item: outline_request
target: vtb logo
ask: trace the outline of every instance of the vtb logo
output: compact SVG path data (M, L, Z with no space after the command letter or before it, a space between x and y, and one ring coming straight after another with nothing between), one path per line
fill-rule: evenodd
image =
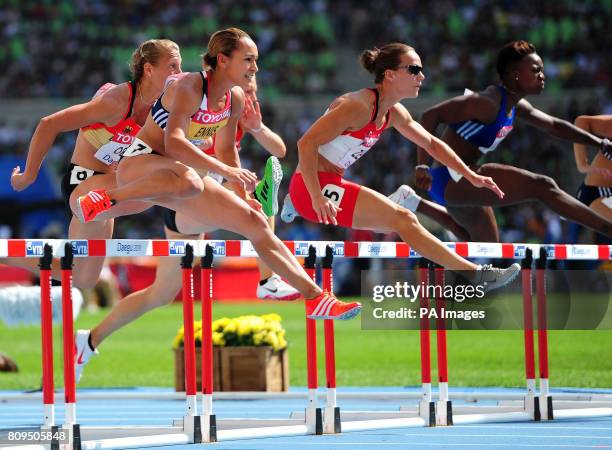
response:
M170 241L169 248L169 254L172 255L184 255L185 253L185 248L186 246L185 241Z
M27 241L26 244L26 256L43 256L44 252L44 245L43 241Z
M72 250L74 255L87 256L88 256L88 242L85 240L77 240L71 242Z

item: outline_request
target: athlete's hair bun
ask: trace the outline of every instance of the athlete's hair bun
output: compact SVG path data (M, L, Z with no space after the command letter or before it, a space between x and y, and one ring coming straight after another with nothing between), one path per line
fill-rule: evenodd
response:
M205 53L202 57L203 58L203 62L205 66L210 68L214 70L216 68L217 60L216 56L212 57L209 53Z
M360 57L360 63L368 72L374 74L374 82L377 84L382 82L384 78L386 70L395 70L401 63L401 55L415 50L411 47L402 43L391 43L385 45L380 48L367 49L363 51Z
M375 47L374 49L367 49L363 51L360 57L360 61L362 66L370 73L374 73L376 68L376 61L380 53L379 49Z

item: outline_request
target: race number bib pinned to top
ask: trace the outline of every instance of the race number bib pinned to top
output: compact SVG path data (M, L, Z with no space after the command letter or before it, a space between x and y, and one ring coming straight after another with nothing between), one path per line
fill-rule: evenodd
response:
M77 185L94 175L94 171L81 166L75 165L72 169L70 175L70 185Z
M134 138L133 142L125 151L123 155L125 157L130 157L137 156L143 154L149 154L153 152L152 148L147 144L138 138Z
M339 207L345 193L345 189L339 186L332 184L328 184L323 187L321 191L324 196L330 199L335 206Z
M133 143L135 138L129 134L117 133L109 142L100 147L94 156L106 165L112 165L120 160L127 148Z

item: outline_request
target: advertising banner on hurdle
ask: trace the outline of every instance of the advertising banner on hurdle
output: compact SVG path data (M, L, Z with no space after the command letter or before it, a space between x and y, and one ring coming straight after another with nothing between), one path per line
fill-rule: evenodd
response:
M458 272L446 271L444 285L425 285L419 281L417 270L387 270L374 273L362 270L361 283L361 297L363 308L361 317L363 329L387 329L414 330L419 329L419 320L430 319L433 330L439 322L433 319L445 319L445 329L482 330L520 330L523 326L523 306L520 282L516 281L498 289L487 291L486 285L473 283L474 272ZM549 329L568 330L612 330L612 311L611 302L612 272L604 270L550 270L546 271L546 315ZM419 303L420 297L431 301L427 307ZM437 308L433 300L443 300L443 306Z

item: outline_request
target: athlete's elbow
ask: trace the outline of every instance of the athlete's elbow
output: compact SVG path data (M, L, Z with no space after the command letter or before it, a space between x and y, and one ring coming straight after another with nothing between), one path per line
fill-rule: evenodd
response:
M37 127L37 131L42 132L53 132L57 133L55 130L55 125L56 123L54 119L53 115L49 115L42 118L40 120Z
M574 122L575 125L581 128L586 128L586 125L588 121L588 116L584 115L581 115L577 117Z
M313 147L314 147L312 140L307 136L303 136L303 137L299 139L297 143L298 153L299 158L301 159L305 157L311 152Z
M286 147L283 142L282 144L277 145L272 154L277 157L280 158L284 158L286 155Z
M439 122L438 112L435 106L424 111L421 116L421 124L426 130L430 131L436 128Z

